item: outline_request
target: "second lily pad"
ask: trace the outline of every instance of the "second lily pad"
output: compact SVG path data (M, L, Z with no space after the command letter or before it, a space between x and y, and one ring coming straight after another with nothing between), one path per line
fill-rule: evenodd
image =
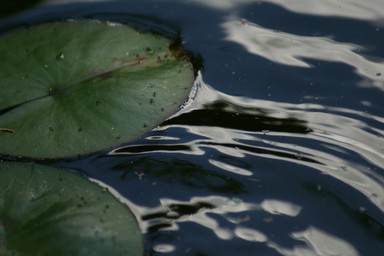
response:
M52 167L26 163L0 162L0 255L16 255L20 256L33 255L49 256L84 255L143 255L143 243L139 227L133 215L126 206L115 199L108 191L78 175Z
M0 36L0 128L0 154L33 158L56 158L73 157L105 149L134 139L153 128L175 112L183 101L187 98L194 81L193 67L186 56L171 40L149 32L142 32L120 24L89 21L85 22L58 22L39 25Z

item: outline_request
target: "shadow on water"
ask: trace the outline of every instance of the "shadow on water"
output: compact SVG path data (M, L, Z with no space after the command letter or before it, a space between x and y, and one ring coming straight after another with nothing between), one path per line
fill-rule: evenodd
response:
M244 131L263 132L270 132L305 133L309 133L310 129L306 125L306 121L293 118L279 118L269 117L267 112L260 108L248 108L234 105L233 103L227 102L213 102L204 106L204 109L199 109L173 118L163 123L163 125L181 124L186 125L219 127Z
M39 0L21 1L6 0L2 0L0 3L0 18L3 17L10 16L13 14L20 12L24 10L29 9L35 6L41 2L43 1Z
M172 159L162 160L155 157L150 157L141 157L132 161L114 166L113 171L123 170L122 179L129 176L132 176L133 173L140 178L140 174L145 175L148 180L155 182L162 182L171 186L175 184L182 185L189 188L204 188L216 193L223 193L236 194L244 192L244 189L239 181L229 177L226 175L204 167L204 166L184 160L176 159Z

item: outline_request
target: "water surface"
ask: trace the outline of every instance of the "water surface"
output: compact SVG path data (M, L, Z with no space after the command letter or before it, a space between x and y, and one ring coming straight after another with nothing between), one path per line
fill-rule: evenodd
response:
M379 0L310 1L264 0L221 1L191 0L182 1L160 0L136 1L132 0L73 4L62 6L50 4L3 20L0 26L2 31L24 24L31 24L67 18L86 18L110 20L153 29L169 35L181 35L186 49L200 55L204 62L197 78L195 94L178 113L151 132L131 143L76 161L56 163L61 166L68 166L110 185L127 199L138 219L145 238L146 255L361 255L380 256L384 249L384 49L384 3Z

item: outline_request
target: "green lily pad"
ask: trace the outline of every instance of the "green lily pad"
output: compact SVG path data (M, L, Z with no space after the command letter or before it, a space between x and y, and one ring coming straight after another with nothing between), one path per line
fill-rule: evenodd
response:
M31 164L0 162L0 255L11 255L15 256L30 255L50 256L55 255L62 256L73 255L142 255L143 247L141 235L135 218L126 206L119 202L103 188L78 175L55 168Z
M121 24L84 21L82 22L60 22L43 24L10 33L0 37L0 128L0 154L20 157L37 158L55 158L74 157L106 149L133 140L155 127L175 112L188 96L195 78L193 68L188 58L171 40L149 32L141 32Z

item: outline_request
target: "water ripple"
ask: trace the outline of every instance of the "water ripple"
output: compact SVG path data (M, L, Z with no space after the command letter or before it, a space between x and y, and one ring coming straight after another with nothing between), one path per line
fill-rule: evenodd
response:
M384 164L382 136L383 118L348 109L322 106L314 104L297 104L267 101L229 95L216 91L206 84L200 75L198 94L195 99L181 111L136 145L128 145L110 152L110 156L128 156L145 157L148 153L153 157L157 155L164 157L164 153L170 154L171 158L180 153L189 156L199 156L204 158L211 167L201 167L201 160L191 170L187 162L185 167L190 170L189 175L181 176L179 180L190 187L208 188L210 192L217 191L242 193L250 189L238 178L249 177L249 182L262 184L266 176L260 176L267 162L260 160L271 159L282 161L284 167L291 163L299 168L307 166L308 177L314 177L315 170L320 174L337 179L339 188L324 184L318 177L314 189L319 193L331 193L344 202L360 216L364 216L379 234L384 231L384 220L382 214L384 210ZM143 220L149 220L147 230L171 229L176 231L181 223L193 222L212 231L220 240L232 240L236 238L259 243L284 255L350 255L359 255L352 245L340 238L316 227L307 227L298 231L290 231L293 240L305 242L306 247L296 245L293 249L282 246L262 230L240 225L243 221L247 222L250 212L257 211L259 216L268 213L270 217L260 217L266 224L277 219L271 215L302 218L308 208L300 203L276 198L264 199L257 203L253 200L248 202L226 197L206 196L202 198L193 197L189 202L176 201L172 199L161 199L161 208L148 208L142 211ZM365 198L377 207L378 211L363 203L357 203L343 191L342 186L346 186L356 194ZM136 162L134 168L150 174L155 173ZM221 224L216 217L212 218L212 214L226 218L227 224ZM220 171L210 173L211 178L207 179L206 171L217 167ZM172 166L177 168L179 173L184 167L174 162ZM160 175L171 175L169 166ZM179 138L166 136L168 134L180 134ZM157 168L162 169L163 163L153 160L157 162ZM242 187L246 190L232 190L236 187ZM196 177L200 182L192 181L192 176ZM233 180L225 178L230 173ZM242 213L234 218L233 213ZM221 172L228 173L221 177ZM188 132L188 136L181 135ZM134 171L128 167L129 172Z
M223 23L222 25L227 35L226 39L244 46L248 52L265 58L276 63L293 66L308 68L313 66L305 59L312 59L321 60L344 63L353 66L357 74L375 81L374 85L384 91L383 83L384 79L380 74L384 68L384 60L380 60L372 61L358 53L364 48L349 43L340 43L326 37L306 36L296 35L262 27L239 17L229 17L227 22Z
M320 2L315 0L306 1L288 0L259 0L256 4L267 3L272 3L280 6L292 12L315 15L326 16L333 16L357 19L368 20L382 25L384 16L383 3L379 0L372 0L368 3L357 0L345 0L342 2L337 2L330 0L325 0ZM213 0L209 1L201 0L189 0L189 2L196 2L202 5L222 10L229 11L240 5L244 5L256 2L253 0L228 0L224 1L220 0Z

